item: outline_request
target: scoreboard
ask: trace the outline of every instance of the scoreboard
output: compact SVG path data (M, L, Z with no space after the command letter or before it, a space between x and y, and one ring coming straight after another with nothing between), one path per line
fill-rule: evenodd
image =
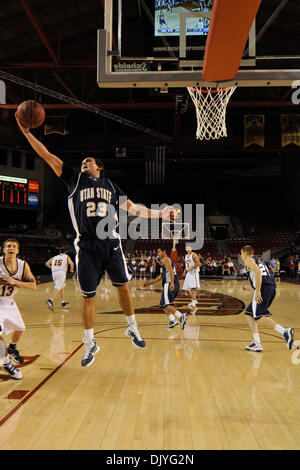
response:
M39 181L33 180L28 180L27 178L23 178L0 175L0 206L2 205L14 207L39 207L39 194L40 188Z

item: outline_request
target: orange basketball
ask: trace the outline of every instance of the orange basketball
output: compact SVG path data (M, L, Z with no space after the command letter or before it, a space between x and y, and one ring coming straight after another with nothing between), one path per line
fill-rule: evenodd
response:
M17 115L22 125L27 128L36 128L42 125L45 119L45 111L42 105L34 100L28 100L21 103L18 107L17 111Z

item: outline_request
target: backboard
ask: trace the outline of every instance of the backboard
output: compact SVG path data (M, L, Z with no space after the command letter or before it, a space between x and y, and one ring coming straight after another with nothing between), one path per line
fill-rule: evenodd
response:
M106 88L158 88L162 92L172 88L180 88L206 86L220 86L218 82L205 82L202 77L203 59L213 4L213 0L137 0L129 3L124 0L105 0L105 20L104 29L98 30L98 55L97 78L98 86ZM273 9L263 27L257 32L256 20L253 22L238 73L233 80L222 82L222 86L258 87L265 86L291 86L300 76L300 56L294 54L277 56L271 51L269 56L258 56L257 51L257 43L266 30L283 10L287 0L279 1L277 8ZM231 13L238 16L238 5L236 10Z

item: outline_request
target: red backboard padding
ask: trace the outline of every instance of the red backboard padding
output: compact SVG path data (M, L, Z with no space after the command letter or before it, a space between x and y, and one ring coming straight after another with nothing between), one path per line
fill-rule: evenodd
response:
M261 0L214 0L210 24L209 32L206 44L204 60L203 77L204 81L221 81L234 79L238 71L249 33L253 22L255 18L261 2Z

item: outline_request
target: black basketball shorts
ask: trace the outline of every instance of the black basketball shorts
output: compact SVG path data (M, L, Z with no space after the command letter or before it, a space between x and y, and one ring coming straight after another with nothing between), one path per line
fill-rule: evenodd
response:
M270 311L268 310L272 303L276 295L276 287L271 285L261 285L261 293L262 301L259 305L255 300L255 293L252 301L245 310L245 314L253 317L254 320L258 320L263 317L268 317L272 315Z
M118 287L129 282L131 278L122 249L121 243L119 239L93 240L82 239L78 242L75 241L74 245L76 250L76 261L77 275L83 297L90 298L95 296L97 288L101 280L106 270L113 285Z
M165 283L162 287L162 295L160 303L160 308L164 308L169 305L174 305L174 301L178 294L179 290L179 283L174 283L174 288L173 292L170 288L170 284L169 283Z

